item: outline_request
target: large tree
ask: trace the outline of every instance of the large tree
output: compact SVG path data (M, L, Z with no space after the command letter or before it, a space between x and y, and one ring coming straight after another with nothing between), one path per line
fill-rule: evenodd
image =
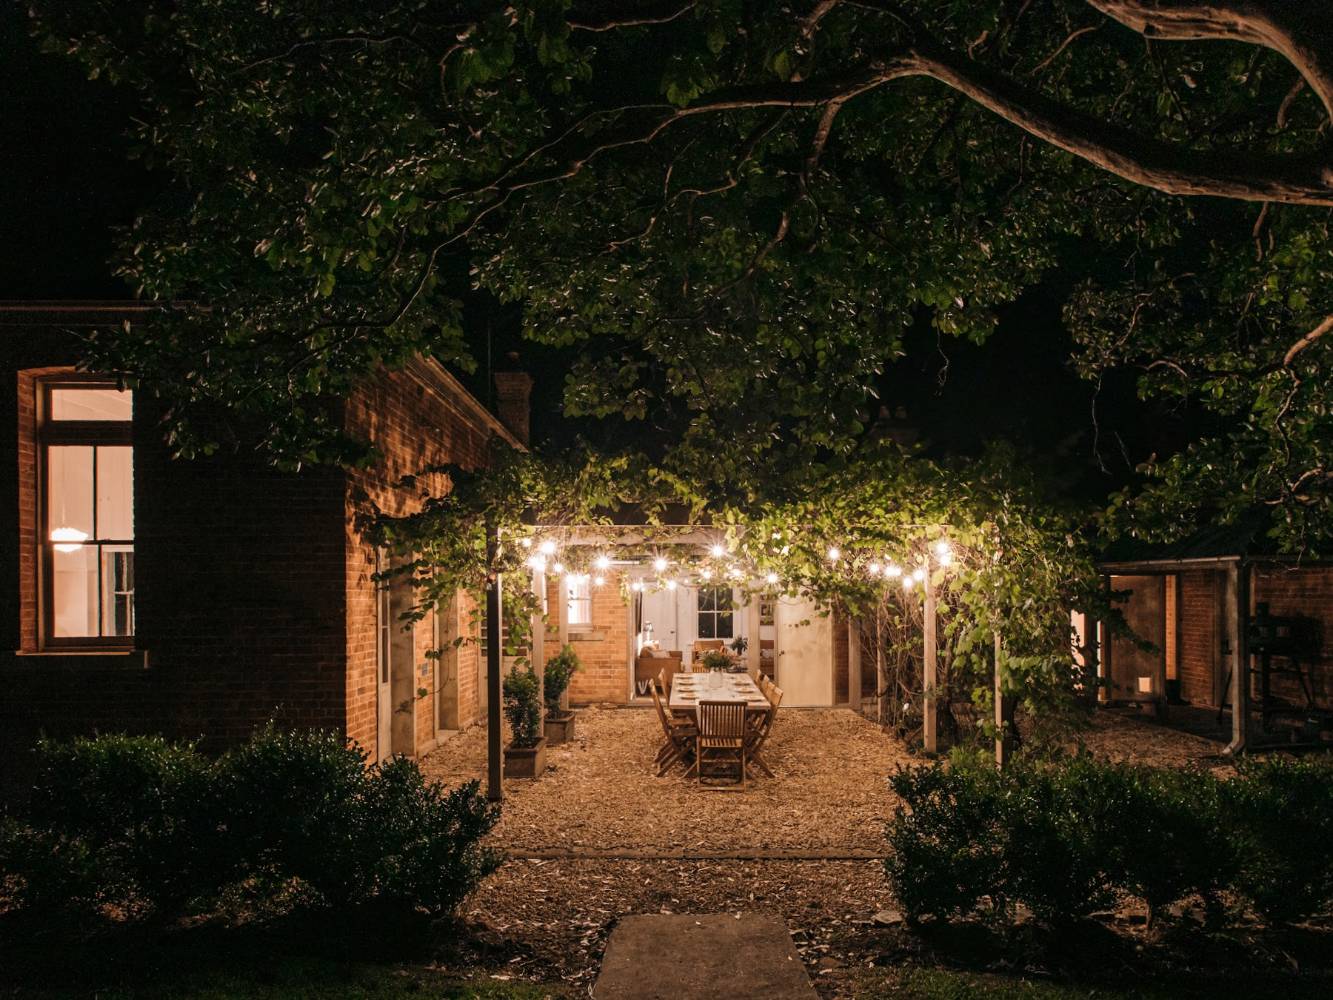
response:
M149 381L170 400L177 443L187 453L244 432L287 461L343 455L320 405L370 370L422 350L466 364L459 301L470 285L522 303L529 337L587 349L567 388L570 413L637 418L672 438L675 468L751 491L774 461L834 460L859 438L873 379L914 321L979 341L993 329L995 308L1057 266L1086 279L1067 311L1090 376L1121 365L1143 366L1145 393L1174 393L1217 410L1217 434L1155 468L1159 478L1132 523L1145 531L1179 531L1207 508L1268 504L1288 513L1289 542L1324 533L1330 494L1324 334L1333 315L1326 206L1333 205L1333 158L1324 135L1333 105L1333 9L1297 0L1009 0L838 0L767 4L739 0L493 3L341 0L151 2L134 19L109 0L34 4L47 42L143 95L142 149L172 182L126 242L123 267L149 298L208 302L169 321L95 339L92 358Z

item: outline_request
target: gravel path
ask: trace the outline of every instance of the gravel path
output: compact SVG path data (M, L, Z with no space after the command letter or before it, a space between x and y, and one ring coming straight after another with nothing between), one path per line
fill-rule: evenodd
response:
M883 828L896 802L885 781L896 767L914 760L903 746L848 710L792 710L780 713L764 754L775 778L757 774L741 792L703 790L678 767L659 779L652 764L661 736L655 714L637 709L603 710L591 708L579 711L577 740L547 751L547 773L534 782L509 782L502 821L493 835L497 844L518 852L558 849L612 851L726 851L877 852L883 848ZM452 784L484 772L485 732L479 728L467 731L427 757L422 764L428 776Z

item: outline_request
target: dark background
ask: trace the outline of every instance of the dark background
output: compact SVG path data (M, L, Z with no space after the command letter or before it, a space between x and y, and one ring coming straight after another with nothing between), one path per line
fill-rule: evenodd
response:
M1060 307L1074 277L1058 270L1003 311L997 333L983 346L937 337L924 322L909 336L906 356L887 367L877 389L890 414L902 408L928 450L939 456L976 454L988 439L1006 439L1072 498L1095 501L1133 480L1133 468L1153 453L1166 454L1181 446L1193 434L1194 416L1137 401L1132 372L1105 379L1100 387L1079 379L1069 366L1070 342L1060 320ZM0 299L131 299L135 291L114 275L112 265L117 229L128 225L161 184L135 159L126 132L134 110L128 94L100 81L88 81L73 62L37 51L20 8L8 3L0 14L0 137ZM525 342L518 334L518 309L480 297L468 302L465 317L478 371L460 375L484 403L493 400L489 372L519 367L534 374L533 427L535 442L561 446L582 435L602 445L631 442L637 429L618 421L570 421L561 416L561 391L571 358L566 352Z

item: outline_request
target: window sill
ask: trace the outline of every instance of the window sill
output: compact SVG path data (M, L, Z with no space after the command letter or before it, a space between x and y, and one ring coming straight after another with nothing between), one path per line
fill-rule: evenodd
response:
M581 631L570 628L568 638L570 642L587 642L604 641L606 638L606 632L602 630L596 630L590 629Z
M46 650L35 652L0 651L0 669L26 669L41 670L50 668L80 670L143 670L149 668L148 650L70 649Z

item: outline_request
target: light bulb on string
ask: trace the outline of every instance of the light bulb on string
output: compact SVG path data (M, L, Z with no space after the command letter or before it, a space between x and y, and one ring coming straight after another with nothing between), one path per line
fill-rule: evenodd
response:
M653 565L655 570L659 573L664 572L668 567L668 561L663 557L657 557L654 561Z
M565 569L564 565L561 561L557 561L552 564L552 569L554 573L559 574L563 573Z
M912 576L909 575L902 578L902 585L904 590L909 592L913 589L915 581Z
M903 572L901 567L895 563L890 562L884 569L885 576L892 578L896 578L902 576Z
M777 584L779 579L776 573L771 572L766 575L766 581L769 585L773 585Z
M595 565L597 569L605 570L609 568L611 564L611 560L607 555L603 554L597 557L595 561Z
M601 575L597 575L593 580L594 585L599 587L603 586L605 582L605 578Z
M952 561L953 555L951 547L947 540L940 540L935 547L935 553L937 560L940 565L949 565Z
M710 553L715 558L721 558L725 553L725 549L721 544L715 543L711 546Z
M556 552L556 545L554 541L549 539L546 539L541 542L539 546L539 551L544 555L550 556Z
M529 537L524 537L520 539L520 544L522 548L527 549L531 549L532 545L532 539Z
M836 562L840 559L841 555L840 549L835 546L830 546L826 553L827 558L829 562Z
M867 568L868 571L871 576L878 576L881 571L881 565L877 562L871 562Z
M713 574L711 569L704 568L701 572L701 578L706 581L711 579Z
M644 584L642 580L635 580L631 585L631 590L638 592L642 592L644 589Z
M541 572L545 570L546 566L546 562L545 558L538 554L534 554L526 560L526 564L535 572Z
M667 581L666 586L669 591L673 591L676 590L678 585L676 580L671 579Z
M911 575L911 577L914 581L919 582L923 581L925 577L925 571L921 568L917 568Z

